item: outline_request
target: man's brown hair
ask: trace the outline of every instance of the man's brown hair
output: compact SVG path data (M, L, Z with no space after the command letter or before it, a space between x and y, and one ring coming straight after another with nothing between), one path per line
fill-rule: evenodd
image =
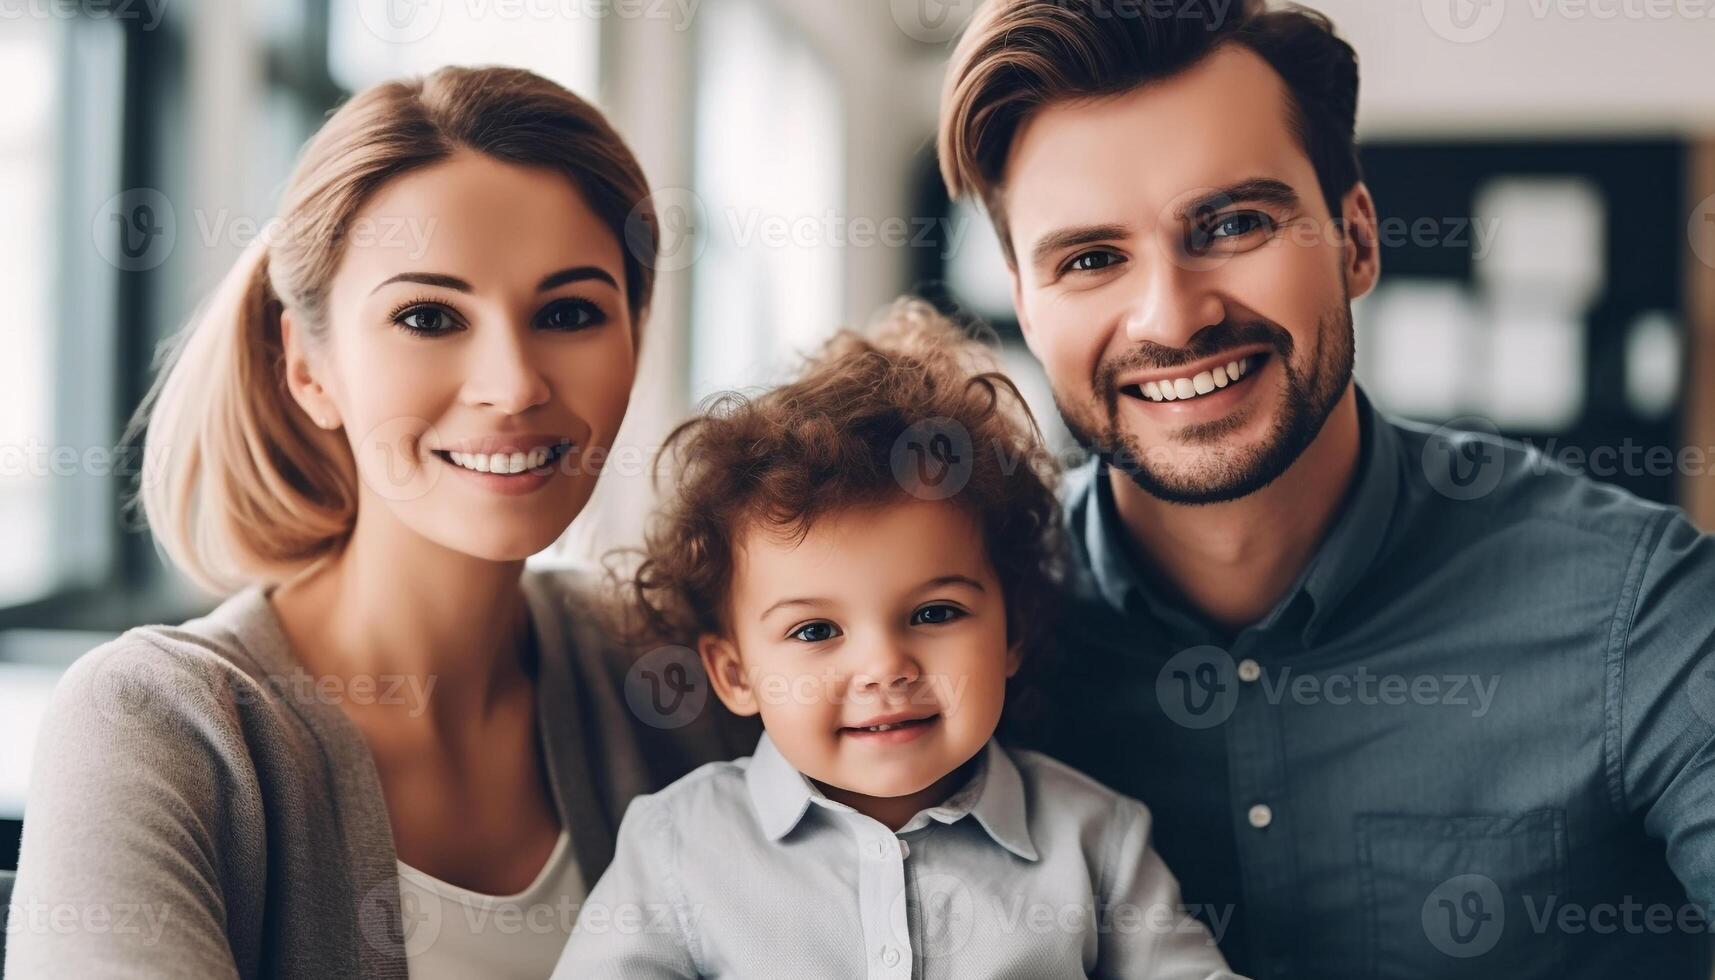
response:
M735 553L747 531L759 528L799 541L817 519L834 512L915 499L941 499L966 511L978 529L1004 598L1009 642L1029 649L1045 632L1063 562L1053 461L1024 399L984 346L921 300L897 303L871 333L841 330L808 358L795 380L757 395L729 392L667 436L659 455L674 460L675 487L649 525L641 563L626 581L644 635L689 642L705 632L730 637L729 604ZM938 463L956 466L955 483L924 484L910 450L926 448L944 436Z
M1241 44L1267 61L1284 80L1288 96L1288 123L1314 167L1331 216L1338 221L1344 196L1362 178L1353 138L1360 76L1355 53L1322 14L1296 7L1270 11L1265 0L990 0L975 16L955 49L943 92L937 147L942 175L951 196L978 195L994 224L1009 263L1017 265L1002 199L1005 165L1017 131L1033 112L1058 101L1120 94L1190 68L1225 43Z

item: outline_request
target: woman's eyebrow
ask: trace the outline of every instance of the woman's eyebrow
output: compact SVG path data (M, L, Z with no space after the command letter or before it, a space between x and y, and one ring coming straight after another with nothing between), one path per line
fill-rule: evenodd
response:
M545 277L537 287L537 292L544 292L569 283L592 280L604 282L617 289L618 284L614 277L605 270L595 266L580 266L559 270ZM460 278L445 274L422 272L408 272L393 276L380 283L372 290L372 294L384 287L395 283L411 282L440 287L466 293L475 292L470 283Z
M609 272L598 267L585 265L563 269L545 277L537 287L540 293L570 283L591 280L604 282L616 289L620 288L617 282Z
M473 287L467 282L454 276L435 273L426 273L408 272L396 275L381 282L372 290L372 294L389 285L400 282L411 282L440 287L467 293L473 292Z

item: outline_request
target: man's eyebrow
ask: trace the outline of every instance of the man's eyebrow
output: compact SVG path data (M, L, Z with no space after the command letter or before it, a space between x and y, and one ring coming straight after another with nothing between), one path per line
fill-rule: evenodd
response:
M1047 233L1038 238L1031 251L1032 264L1038 267L1054 254L1067 249L1097 242L1127 237L1129 229L1119 223L1070 227Z
M446 274L406 272L396 275L380 283L372 290L372 294L393 283L411 282L440 287L467 293L473 292L472 286L467 282L459 278Z
M537 287L538 292L544 292L565 284L583 281L594 280L604 282L616 289L620 287L614 277L604 269L594 266L580 266L560 270L545 277Z
M982 583L974 578L959 574L947 574L930 579L917 586L913 591L920 592L951 584L961 584L969 586L979 591L987 591ZM812 606L830 601L820 597L794 597L777 601L759 614L759 619L764 619L777 610L787 606L800 605Z
M1188 223L1203 215L1242 203L1255 203L1268 204L1283 208L1293 208L1299 206L1300 198L1291 185L1274 178L1252 178L1221 188L1215 189L1185 203L1175 211L1175 219L1182 223Z

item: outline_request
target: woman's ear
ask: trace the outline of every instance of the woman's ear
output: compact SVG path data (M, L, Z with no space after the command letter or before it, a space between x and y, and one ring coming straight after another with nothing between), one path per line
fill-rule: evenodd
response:
M1008 647L1006 658L1006 676L1011 679L1019 672L1023 662L1023 641L1016 641Z
M739 716L752 716L759 713L759 703L744 671L736 645L730 640L712 633L705 633L699 637L697 645L700 657L715 693L730 711Z
M336 429L342 424L337 406L315 375L304 341L304 337L294 311L286 308L281 314L281 334L287 386L294 399L318 427L325 429Z

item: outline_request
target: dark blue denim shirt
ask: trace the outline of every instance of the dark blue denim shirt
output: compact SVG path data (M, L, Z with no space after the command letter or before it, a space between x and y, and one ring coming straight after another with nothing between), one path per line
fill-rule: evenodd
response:
M1357 478L1330 533L1295 584L1264 619L1232 636L1212 626L1153 575L1117 517L1106 472L1096 460L1068 474L1064 497L1074 558L1054 649L1031 668L1038 710L1008 721L1010 739L1048 751L1152 808L1158 849L1237 970L1256 977L1710 978L1710 904L1715 901L1715 544L1680 513L1566 471L1532 449L1488 435L1406 425L1379 414L1360 392L1361 452Z

